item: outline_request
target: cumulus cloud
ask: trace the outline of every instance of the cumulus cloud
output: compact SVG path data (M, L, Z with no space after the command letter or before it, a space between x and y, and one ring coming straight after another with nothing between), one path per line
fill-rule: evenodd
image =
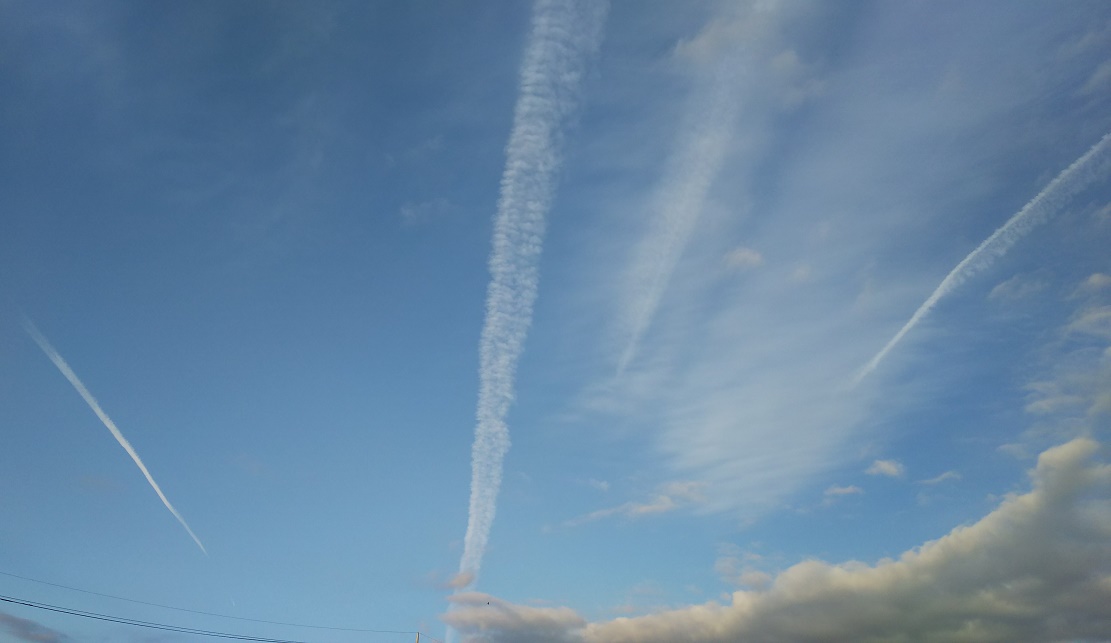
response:
M0 631L5 631L17 641L23 641L37 643L61 643L70 639L63 634L40 624L35 621L14 616L0 611Z
M905 472L905 468L903 464L895 460L875 460L864 472L869 475L879 475L891 477L902 477Z
M627 502L617 506L597 510L566 521L565 526L572 527L602 519L617 516L634 518L670 512L688 506L704 502L703 489L704 483L692 481L674 481L661 486L655 495L646 502Z
M937 540L872 565L854 561L837 564L808 559L781 572L767 590L736 591L727 605L713 602L651 615L587 624L571 610L531 608L483 598L461 602L457 610L445 617L474 641L575 641L611 643L669 641L880 641L913 640L950 641L1037 641L1103 638L1111 629L1111 466L1094 460L1100 446L1091 439L1079 438L1043 452L1031 473L1032 491L1007 496L997 508L975 524L958 527Z
M759 568L764 559L761 555L748 551L744 551L732 544L725 544L719 547L719 555L714 564L714 570L722 581L735 586L748 587L754 589L762 589L768 586L772 580L772 576Z
M498 641L504 643L552 643L573 640L572 631L584 625L585 621L571 609L564 607L537 607L512 604L493 596L477 592L465 592L449 597L454 609L441 617L447 624L464 635L463 642Z

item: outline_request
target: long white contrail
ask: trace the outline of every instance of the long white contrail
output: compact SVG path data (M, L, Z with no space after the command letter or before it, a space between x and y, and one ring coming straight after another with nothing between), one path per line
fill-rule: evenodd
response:
M22 321L25 330L71 384L132 459L166 507L183 527L201 550L207 555L205 547L176 509L171 504L133 447L77 376L67 363L28 317L24 316Z
M1105 174L1108 162L1106 153L1111 142L1111 132L1053 179L1046 187L951 270L934 291L914 313L906 323L868 363L858 372L853 382L854 386L871 373L900 340L945 296L973 276L986 269L1009 249L1021 238L1061 209L1071 197Z
M531 31L520 71L520 87L506 157L493 233L493 248L489 263L491 275L486 302L486 315L480 341L480 384L472 458L472 475L468 522L459 574L469 587L476 578L488 542L502 476L503 461L510 443L505 419L514 394L515 371L531 321L533 305L537 295L539 259L545 227L545 219L553 197L555 177L561 162L562 128L576 111L587 62L600 43L607 5L596 0L537 0L533 8Z

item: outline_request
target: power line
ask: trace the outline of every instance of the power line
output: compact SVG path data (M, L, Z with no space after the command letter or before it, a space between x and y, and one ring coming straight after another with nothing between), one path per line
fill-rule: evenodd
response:
M257 623L313 629L362 633L401 634L424 634L417 631L386 630L358 628L348 628L328 626L275 621L215 613L172 606L107 594L40 580L7 572L0 571L0 575L49 586L106 598L193 614L236 620Z
M97 620L181 633L186 633L220 638L271 643L306 643L308 642L285 639L268 638L220 632L144 621L89 612L10 597L0 595L0 601L63 614L78 616Z

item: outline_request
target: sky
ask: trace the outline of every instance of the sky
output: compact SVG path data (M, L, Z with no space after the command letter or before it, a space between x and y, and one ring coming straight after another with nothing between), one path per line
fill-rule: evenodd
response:
M1111 137L1111 5L1100 1L781 1L289 2L201 0L188 3L0 0L0 643L215 640L200 631L294 641L611 641L1111 640ZM178 628L177 632L89 618L91 614Z

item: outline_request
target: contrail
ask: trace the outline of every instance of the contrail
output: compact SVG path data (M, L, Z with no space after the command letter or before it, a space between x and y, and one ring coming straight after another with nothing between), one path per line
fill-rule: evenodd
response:
M1085 188L1105 173L1107 159L1102 157L1111 141L1111 133L1108 133L1082 156L1055 177L1046 187L951 270L936 289L914 313L909 320L887 343L855 376L853 386L858 384L871 373L893 348L937 303L940 299L989 266L1006 252L1021 238L1062 208L1071 197Z
M77 391L92 410L107 428L135 463L163 503L202 551L207 555L205 547L186 522L169 501L144 464L135 450L108 415L103 410L97 401L76 375L67 363L28 317L24 315L22 320L25 330Z
M600 44L607 4L591 0L537 0L533 8L531 31L520 71L520 88L501 181L489 267L491 275L486 302L486 315L480 341L480 384L472 458L472 476L468 523L458 577L471 586L476 578L487 545L502 476L503 460L510 444L505 418L514 395L515 370L531 321L533 305L537 295L539 259L545 227L545 219L553 197L555 177L561 162L562 126L574 115L579 101L580 85L589 57Z
M631 270L630 299L626 305L626 317L629 329L629 337L617 367L618 374L622 374L635 354L640 341L650 324L664 292L704 206L710 188L719 173L731 141L733 126L739 108L732 68L738 61L730 60L721 65L707 86L702 87L692 101L685 119L688 129L671 159L661 186L654 199L655 216L651 230L639 249Z

